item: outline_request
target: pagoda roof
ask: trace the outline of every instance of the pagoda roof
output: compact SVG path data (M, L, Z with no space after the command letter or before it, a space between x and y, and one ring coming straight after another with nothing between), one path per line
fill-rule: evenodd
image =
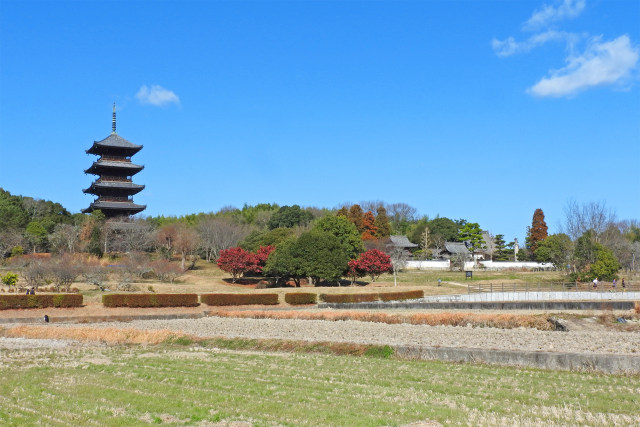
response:
M118 169L134 174L144 169L144 166L138 165L130 162L118 161L99 160L93 163L91 167L84 171L87 173L95 174L99 169Z
M113 181L101 181L99 182L93 182L89 188L83 190L84 193L92 193L93 191L102 189L127 190L131 194L135 194L139 192L146 187L144 185L136 184L131 182Z
M85 152L91 154L99 154L105 149L122 149L133 154L137 152L143 148L143 146L134 144L123 138L114 132L104 139L100 141L95 141L90 149Z
M89 213L95 210L112 211L125 211L132 212L136 213L146 209L146 205L139 205L129 201L127 202L100 201L99 201L95 201L88 208L81 211L84 213Z

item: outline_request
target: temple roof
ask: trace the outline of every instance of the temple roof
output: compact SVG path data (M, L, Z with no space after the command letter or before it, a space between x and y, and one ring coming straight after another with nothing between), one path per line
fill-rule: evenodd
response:
M130 162L116 161L100 160L93 163L91 167L84 171L85 173L96 174L100 174L96 171L107 169L119 169L125 171L129 174L134 174L144 169L144 166L138 165Z
M143 146L134 144L121 137L117 133L112 133L106 138L100 141L95 141L90 149L85 152L91 154L99 154L105 149L119 149L127 152L128 153L133 154L137 152L143 148Z
M89 188L83 190L84 193L91 193L96 190L104 189L125 190L130 194L135 194L139 192L146 187L144 185L136 184L131 182L111 181L102 181L100 182L93 182Z
M388 245L389 246L399 247L404 248L409 248L418 247L418 245L410 242L407 237L408 236L398 235L391 235L393 236L389 236L390 241Z
M118 202L96 201L91 204L88 208L81 211L84 213L89 213L95 210L103 210L129 212L133 212L137 213L145 209L147 205L139 205L132 202Z

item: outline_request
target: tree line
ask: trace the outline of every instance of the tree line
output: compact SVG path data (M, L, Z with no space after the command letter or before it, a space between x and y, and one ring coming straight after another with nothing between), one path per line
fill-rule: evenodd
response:
M178 216L139 217L115 224L109 221L98 211L91 214L71 214L58 203L13 195L0 188L0 260L24 253L50 252L57 254L88 253L99 257L112 254L154 253L158 258L170 260L177 256L184 271L200 259L216 263L225 249L238 248L256 255L261 248L272 247L273 262L264 261L264 272L275 275L291 273L288 278L315 277L319 280L335 280L338 270L347 276L350 261L355 261L367 250L385 250L383 241L392 235L406 235L410 241L419 245L411 255L418 259L440 258L446 242L464 242L469 251L468 256L481 252L495 261L528 260L553 263L558 269L566 270L581 281L595 275L604 279L614 276L620 268L637 269L640 252L640 228L637 221L618 221L604 203L567 204L561 233L549 235L542 208L535 211L524 244L516 254L515 241L506 242L502 234L492 234L482 230L479 224L463 219L420 216L415 208L405 203L387 203L380 201L367 201L356 204L348 203L333 209L269 204L245 205L241 208L227 206L215 212ZM291 260L302 257L330 259L337 253L344 254L342 258L332 261L337 267L333 270L326 266L322 272L312 271L308 264L303 274L300 265L294 266ZM327 255L311 254L312 246L321 254L321 246Z

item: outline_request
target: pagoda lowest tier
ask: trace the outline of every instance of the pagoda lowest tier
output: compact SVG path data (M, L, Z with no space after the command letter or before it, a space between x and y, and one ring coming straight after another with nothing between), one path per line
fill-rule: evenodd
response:
M98 179L82 192L98 196L83 213L89 213L100 209L107 218L111 218L134 215L144 210L147 206L135 204L131 196L140 192L146 186L132 183L132 176L141 171L144 167L131 162L131 157L142 149L141 145L134 144L119 136L115 131L115 107L114 105L112 134L100 141L95 141L90 149L85 153L100 156L84 173L98 175Z

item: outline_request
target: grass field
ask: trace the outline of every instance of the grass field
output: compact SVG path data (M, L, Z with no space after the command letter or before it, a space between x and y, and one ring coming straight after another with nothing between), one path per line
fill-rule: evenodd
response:
M262 353L215 348L210 344L193 345L186 341L186 346L175 345L91 347L77 349L3 350L0 357L0 423L4 425L145 425L149 424L224 425L233 421L246 421L245 425L342 425L355 426L400 425L429 420L451 425L638 425L640 421L640 377L523 369L467 364L396 360L381 352L377 358L293 353Z

